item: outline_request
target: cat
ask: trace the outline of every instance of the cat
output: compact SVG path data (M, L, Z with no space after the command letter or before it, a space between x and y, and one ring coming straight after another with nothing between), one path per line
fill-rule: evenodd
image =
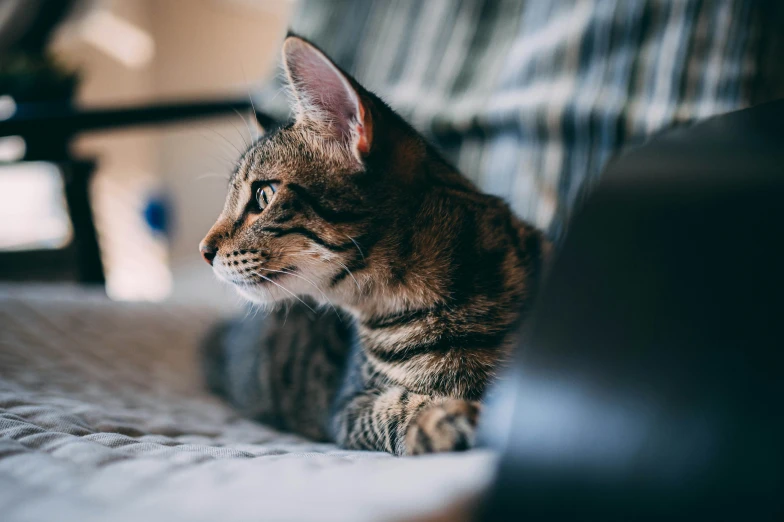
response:
M321 440L331 440L348 449L379 450L401 455L464 450L473 447L482 396L505 360L535 296L550 247L543 233L514 216L503 199L481 193L396 113L337 66L311 42L290 33L283 43L282 59L295 116L291 123L262 137L243 154L231 178L224 209L200 245L200 251L219 279L234 285L241 295L274 310L267 318L225 326L210 338L205 361L212 389L230 398L243 412L265 422ZM277 305L285 301L297 304L288 312ZM329 313L313 314L314 304L324 307Z

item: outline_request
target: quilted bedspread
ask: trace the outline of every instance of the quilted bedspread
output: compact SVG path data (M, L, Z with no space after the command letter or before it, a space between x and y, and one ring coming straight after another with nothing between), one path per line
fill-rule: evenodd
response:
M381 453L343 451L332 445L313 443L238 417L231 409L202 390L196 347L206 328L216 319L213 311L172 305L117 303L90 291L72 288L2 286L0 290L0 517L4 522L51 520L63 521L250 520L397 520L427 513L486 485L496 457L488 451L414 458L397 458Z

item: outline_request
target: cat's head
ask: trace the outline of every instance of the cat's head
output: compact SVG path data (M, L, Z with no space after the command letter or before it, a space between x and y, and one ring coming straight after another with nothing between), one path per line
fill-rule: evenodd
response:
M322 51L300 37L288 36L283 45L283 61L295 115L294 122L262 138L245 152L232 176L224 209L199 248L219 278L236 286L240 293L257 302L275 302L307 294L319 301L362 292L369 281L360 273L370 262L380 268L400 245L399 231L404 227L408 210L415 207L420 193L416 174L428 153L422 139L382 102L336 66Z

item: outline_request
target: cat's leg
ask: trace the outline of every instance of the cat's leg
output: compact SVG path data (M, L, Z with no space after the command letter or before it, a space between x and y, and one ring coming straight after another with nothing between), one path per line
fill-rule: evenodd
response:
M307 307L294 305L288 310L277 310L264 317L253 316L221 325L213 330L203 344L203 364L209 387L215 393L223 397L245 416L286 431L292 431L316 440L328 440L329 410L339 386L353 333L349 321L332 313L314 315Z
M413 455L438 452L467 450L474 445L476 427L480 406L478 402L451 398L444 398L412 393L401 387L392 387L382 390L367 390L350 397L336 412L332 422L337 443L349 449L381 450L400 455Z

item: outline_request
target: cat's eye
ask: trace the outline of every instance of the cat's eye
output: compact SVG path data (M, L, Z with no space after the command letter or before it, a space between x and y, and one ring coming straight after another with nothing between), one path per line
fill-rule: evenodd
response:
M278 183L264 183L257 188L256 195L256 201L259 209L263 210L269 205L277 191Z

